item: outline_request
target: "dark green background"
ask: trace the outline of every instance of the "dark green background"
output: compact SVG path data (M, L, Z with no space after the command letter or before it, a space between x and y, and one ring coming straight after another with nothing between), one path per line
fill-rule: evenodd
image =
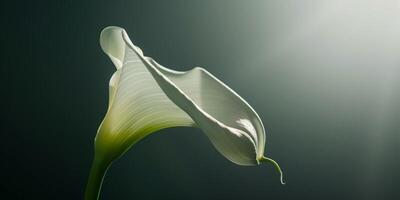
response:
M2 94L0 154L0 194L8 199L82 199L93 153L93 139L106 110L108 94L108 82L114 70L113 65L101 50L98 41L100 32L105 26L114 25L124 27L132 39L146 54L165 66L178 70L188 70L195 66L202 66L222 80L248 101L260 115L268 132L266 154L279 162L285 173L286 186L280 185L278 175L272 166L243 167L235 165L219 155L200 130L188 128L176 128L161 131L146 138L113 165L105 178L101 199L399 199L400 97L400 3L394 0L344 1L340 0L326 1L296 0L286 1L110 1L34 1L1 3L1 45L2 53L1 82Z

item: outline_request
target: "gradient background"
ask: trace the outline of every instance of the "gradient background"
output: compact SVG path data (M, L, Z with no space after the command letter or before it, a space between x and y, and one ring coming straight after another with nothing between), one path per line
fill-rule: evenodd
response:
M10 199L82 199L93 154L93 138L106 110L108 94L108 82L115 68L100 48L98 39L101 30L108 25L117 25L125 28L133 41L158 62L175 70L188 70L195 66L202 66L235 90L252 105L262 119L267 129L267 142L266 155L278 161L285 172L286 186L280 185L278 175L272 166L242 167L233 164L219 154L200 130L189 128L176 128L161 131L144 139L113 165L105 178L101 199L311 199L400 199L400 165L399 156L400 132L400 1L388 0L336 0L202 1L108 1L36 1L2 4L1 21L2 66L1 71L2 96L0 154L0 193Z

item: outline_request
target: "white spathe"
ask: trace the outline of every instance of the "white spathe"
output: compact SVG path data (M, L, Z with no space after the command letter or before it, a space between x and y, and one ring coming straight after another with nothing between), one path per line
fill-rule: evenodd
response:
M240 165L255 165L264 159L265 131L262 123L259 117L249 104L231 89L204 69L196 67L189 71L181 72L168 69L155 62L152 58L144 56L142 50L132 43L124 29L112 26L104 29L101 34L100 41L102 49L111 59L117 70L112 77L109 84L110 92L108 112L98 130L95 143L96 155L111 161L119 157L135 143L144 137L158 130L170 127L186 126L199 128L205 133L217 150L229 160Z

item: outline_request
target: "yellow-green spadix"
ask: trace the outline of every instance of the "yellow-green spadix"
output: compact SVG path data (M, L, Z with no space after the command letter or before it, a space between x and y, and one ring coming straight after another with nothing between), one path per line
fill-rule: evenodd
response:
M256 165L263 161L272 162L281 175L282 184L282 173L277 163L270 158L264 157L265 138L265 130L259 117L249 104L231 89L203 68L196 67L191 70L183 72L172 70L162 66L151 58L144 56L142 50L131 42L125 30L119 27L107 27L101 32L100 41L101 47L115 65L116 70L109 83L109 103L107 113L99 128L95 141L95 156L86 190L85 199L90 200L98 198L102 180L109 165L115 160L121 156L133 145L148 135L164 128L183 126L200 128L218 151L229 160L239 165Z

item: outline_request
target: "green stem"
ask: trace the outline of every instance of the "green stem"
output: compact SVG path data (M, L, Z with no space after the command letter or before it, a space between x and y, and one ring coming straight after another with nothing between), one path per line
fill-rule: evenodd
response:
M265 162L272 163L280 175L280 181L283 186L286 183L283 180L283 173L278 163L272 159L264 156L258 160L261 162Z
M109 163L95 158L94 161L93 161L86 189L85 194L84 200L98 200L99 196L100 196L100 192L104 176L106 173L109 166Z

